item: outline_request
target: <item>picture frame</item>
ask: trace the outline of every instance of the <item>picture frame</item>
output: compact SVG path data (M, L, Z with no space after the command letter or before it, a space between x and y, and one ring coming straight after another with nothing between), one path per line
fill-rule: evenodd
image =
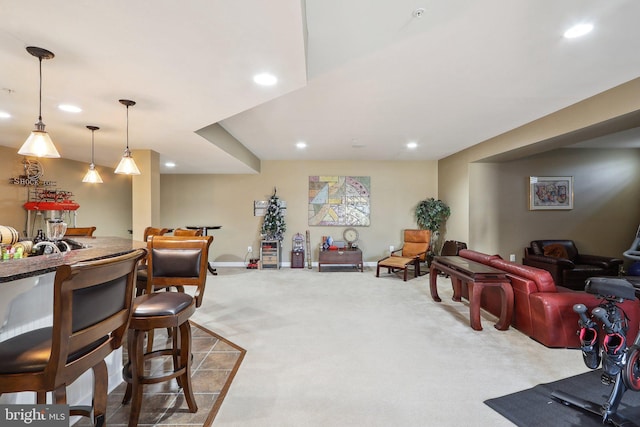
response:
M258 200L254 201L254 216L265 216L266 210L269 204L270 203L266 200Z
M574 202L573 185L573 176L529 176L529 210L572 210Z

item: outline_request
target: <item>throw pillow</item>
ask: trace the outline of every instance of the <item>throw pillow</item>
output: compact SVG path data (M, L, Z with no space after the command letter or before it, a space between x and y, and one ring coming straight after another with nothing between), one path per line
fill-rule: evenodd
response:
M551 244L549 245L548 245L543 248L545 256L549 256L559 258L568 258L568 254L565 247L563 245L559 244Z

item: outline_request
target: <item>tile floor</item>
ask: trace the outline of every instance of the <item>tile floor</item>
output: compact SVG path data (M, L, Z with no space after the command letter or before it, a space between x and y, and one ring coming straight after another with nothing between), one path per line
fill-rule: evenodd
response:
M175 380L145 386L143 404L138 426L210 426L223 400L246 351L212 332L192 323L192 351L193 355L192 382L199 410L195 413L190 413L180 389ZM110 427L128 425L129 406L121 403L126 387L126 383L122 383L108 396L107 423ZM148 361L145 369L157 370L172 366L168 356L162 360ZM166 347L168 337L166 331L155 331L154 349ZM81 418L74 426L84 427L92 425L87 418Z

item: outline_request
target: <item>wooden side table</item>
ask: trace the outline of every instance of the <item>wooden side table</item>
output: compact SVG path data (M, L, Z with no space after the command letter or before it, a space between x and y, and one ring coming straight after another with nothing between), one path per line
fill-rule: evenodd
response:
M323 264L340 265L353 265L363 273L363 268L362 251L358 248L354 249L333 250L321 251L319 252L318 271L321 272L321 268Z

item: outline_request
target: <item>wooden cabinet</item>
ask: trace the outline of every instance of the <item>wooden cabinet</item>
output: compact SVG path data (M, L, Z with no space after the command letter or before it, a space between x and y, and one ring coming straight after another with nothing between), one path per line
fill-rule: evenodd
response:
M261 269L279 269L280 265L281 257L280 242L276 240L271 241L263 240L261 243Z
M335 265L351 265L356 267L361 273L363 270L363 261L361 249L355 248L352 249L320 251L319 255L318 270L320 273L322 270L322 265L330 264Z
M291 251L291 268L304 268L305 256L305 252L303 251Z

